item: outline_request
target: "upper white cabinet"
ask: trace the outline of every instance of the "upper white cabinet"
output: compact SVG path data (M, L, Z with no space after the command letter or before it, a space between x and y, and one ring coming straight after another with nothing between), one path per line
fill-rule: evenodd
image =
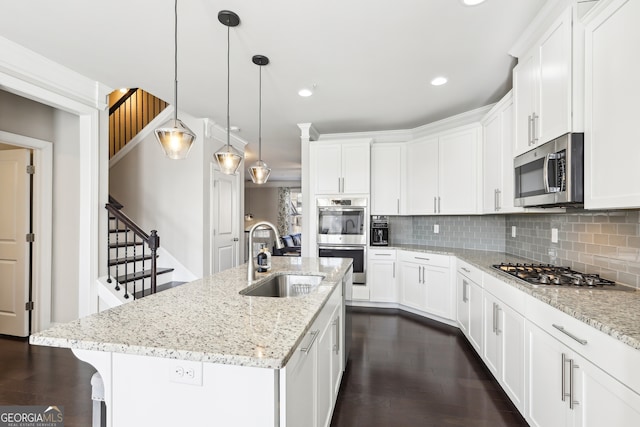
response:
M580 57L574 49L581 50L580 42L581 38L577 36L574 44L574 8L570 7L561 14L536 43L524 54L518 57L518 65L513 69L514 115L515 141L514 152L516 156L530 150L538 144L547 142L567 132L580 130L581 110L573 107L575 98L577 104L582 91L579 87L580 74L579 68L583 65L577 62L574 75L573 61L574 53L578 59Z
M640 45L640 28L637 23L640 12L640 2L633 0L601 1L587 18L585 42L586 83L585 100L585 209L634 208L640 207L640 169L637 164L640 157L640 128L637 115L640 92L640 57L633 53Z
M408 143L407 150L407 199L408 215L453 214L469 214L478 213L479 173L479 145L481 138L481 126L473 125L419 141Z
M406 149L404 143L382 143L378 144L374 144L371 149L371 215L397 215L405 213L405 198L403 194L405 190L405 153Z
M370 186L370 153L371 139L357 140L324 142L320 141L312 143L310 153L315 194L369 194Z
M482 192L483 202L483 213L505 213L522 212L524 208L514 207L514 176L513 153L513 103L512 92L509 92L503 99L492 108L483 121L483 147L482 151L483 165L482 172L483 188Z

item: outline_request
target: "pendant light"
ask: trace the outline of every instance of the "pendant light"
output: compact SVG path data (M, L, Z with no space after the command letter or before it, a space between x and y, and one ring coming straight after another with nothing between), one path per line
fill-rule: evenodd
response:
M174 44L174 117L155 130L155 135L163 150L166 156L171 159L184 159L187 157L191 147L196 138L195 133L186 126L183 122L178 119L177 86L178 86L177 75L178 62L177 61L177 0L175 1Z
M261 76L262 67L269 63L268 57L261 55L255 55L252 59L253 63L259 66L259 141L259 151L258 161L248 169L254 184L262 184L266 183L269 177L271 170L266 163L262 161L261 154L261 97L262 93Z
M240 21L238 15L231 11L224 10L219 12L218 19L223 25L227 26L227 130L227 139L226 146L214 154L215 157L222 173L229 175L235 174L242 160L242 156L238 150L231 146L230 141L230 130L231 132L229 111L230 95L230 27L234 27L238 25Z

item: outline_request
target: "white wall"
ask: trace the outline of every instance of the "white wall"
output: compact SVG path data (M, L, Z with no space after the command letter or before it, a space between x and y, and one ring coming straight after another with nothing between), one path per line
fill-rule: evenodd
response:
M265 187L257 188L245 187L245 212L253 214L253 220L248 224L263 220L271 222L277 226L278 220L278 187Z
M171 160L165 157L161 148L153 135L148 137L109 170L109 191L114 198L124 205L123 211L147 232L156 229L160 237L160 244L197 277L202 277L204 270L204 249L205 178L204 156L205 148L202 121L182 113L178 115L195 133L197 138L186 160Z
M4 91L0 91L0 130L53 142L53 206L52 275L51 283L52 293L52 322L64 322L76 319L78 315L78 284L79 200L78 194L79 188L79 121L77 116Z

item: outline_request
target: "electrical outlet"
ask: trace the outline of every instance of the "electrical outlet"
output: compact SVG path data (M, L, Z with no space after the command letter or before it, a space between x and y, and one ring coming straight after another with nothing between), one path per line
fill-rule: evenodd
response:
M439 232L439 224L434 224L433 230L434 234L438 234Z
M511 229L511 237L514 238L516 237L516 226L512 226Z
M201 386L202 384L202 362L180 361L172 366L170 374L170 382Z
M551 231L551 242L553 243L557 243L558 241L558 229L556 228L552 228Z

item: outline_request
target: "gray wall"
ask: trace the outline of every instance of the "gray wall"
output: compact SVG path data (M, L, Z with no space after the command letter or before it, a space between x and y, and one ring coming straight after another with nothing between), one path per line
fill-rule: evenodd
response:
M541 262L567 266L583 272L600 274L605 278L640 288L640 210L604 212L580 212L561 214L539 214L509 215L506 221L505 236L507 252ZM558 228L558 243L551 243L551 228ZM511 237L511 226L516 226L516 238Z
M52 275L52 322L65 322L77 319L78 315L79 266L78 261L79 239L79 177L80 163L78 155L79 145L79 121L77 116L50 107L0 90L0 130L52 142L53 146L53 198Z
M396 216L390 217L390 244L409 244L435 246L451 248L457 248L499 251L505 251L504 231L505 227L505 216L492 215L484 216L418 216L408 217ZM434 224L439 224L439 234L434 233Z

